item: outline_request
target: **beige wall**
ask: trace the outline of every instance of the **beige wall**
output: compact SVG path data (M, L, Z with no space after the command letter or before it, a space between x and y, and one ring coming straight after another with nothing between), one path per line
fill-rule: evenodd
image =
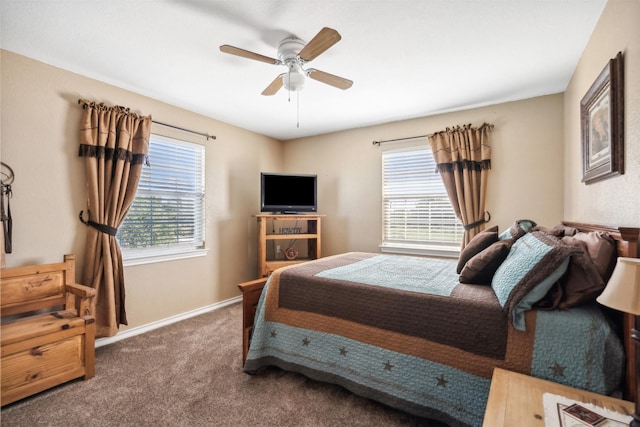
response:
M153 131L206 144L207 240L208 253L206 257L126 268L128 313L131 328L237 296L236 283L256 277L255 223L251 215L258 211L258 172L265 170L319 174L319 211L327 215L323 229L323 255L355 250L377 251L381 238L380 152L400 145L372 146L371 141L426 134L459 124L493 122L493 155L487 209L492 213L492 223L506 229L514 219L529 218L550 226L564 219L637 226L640 222L640 142L640 70L640 3L636 0L609 1L565 93L325 135L282 143L158 101L1 50L1 159L13 167L16 174L12 204L14 219L14 253L7 255L7 266L59 261L64 253L76 253L82 268L85 229L76 216L85 206L83 166L77 155L77 127L80 117L79 97L128 107L162 121L215 134L219 139L205 143L203 138L154 126ZM579 101L606 62L620 50L625 54L626 94L625 109L626 175L587 186L581 183Z
M377 251L381 240L381 150L399 147L399 143L390 143L379 146L372 145L372 141L422 135L445 129L447 127L471 123L478 126L485 122L494 123L492 160L486 209L492 214L491 224L504 229L517 219L528 218L544 225L554 225L562 220L563 200L563 95L557 94L532 99L376 126L357 129L285 142L285 169L293 173L318 173L319 212L327 215L323 228L323 254L328 255L348 251ZM417 140L412 144L425 144L427 140Z
M83 162L78 156L78 127L82 110L76 101L81 98L103 102L108 105L124 105L141 114L150 114L159 121L214 134L218 139L208 142L202 137L154 125L152 132L181 138L206 145L206 245L209 254L204 257L154 264L126 267L127 308L130 327L142 325L238 296L237 283L256 278L255 221L251 217L259 208L259 171L282 169L282 147L278 141L124 90L5 51L1 51L1 159L14 169L16 177L11 207L14 219L14 251L6 257L7 267L37 263L60 262L64 253L76 253L78 260L78 272L84 263L83 255L85 228L78 220L79 210L86 209Z
M565 106L564 110L565 132L564 212L567 219L613 225L640 226L640 25L640 0L609 0L576 68L565 93ZM624 113L625 131L625 174L588 185L581 183L582 175L580 120L580 101L593 82L611 58L615 57L620 50L624 54L625 94Z

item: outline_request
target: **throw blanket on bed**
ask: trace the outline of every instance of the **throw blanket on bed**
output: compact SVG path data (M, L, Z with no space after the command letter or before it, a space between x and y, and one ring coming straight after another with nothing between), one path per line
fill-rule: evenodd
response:
M458 281L458 274L451 267L453 261L447 260L432 259L425 263L423 258L411 257L401 257L390 255L351 254L343 258L347 261L352 259L356 262L339 267L319 271L314 276L376 286L381 286L401 290L445 296L450 296ZM320 268L323 268L323 264L319 263Z
M421 416L439 419L452 425L477 426L482 423L493 367L499 367L602 393L609 393L617 386L624 364L621 346L600 310L595 305L560 312L526 311L526 332L517 331L509 323L490 286L459 285L455 274L456 262L412 257L384 256L362 253L350 253L281 269L273 273L264 289L259 306L245 370L253 371L263 366L272 365L302 373L314 379L339 384L356 393ZM440 290L429 279L429 270L444 280ZM396 271L402 279L397 283L393 283L391 271ZM378 280L366 275L369 270Z

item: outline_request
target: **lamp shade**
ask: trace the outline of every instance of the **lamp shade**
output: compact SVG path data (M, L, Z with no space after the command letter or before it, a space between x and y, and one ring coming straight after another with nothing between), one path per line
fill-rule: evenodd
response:
M596 300L603 305L627 313L636 315L640 315L640 258L619 257L617 263L611 277L608 282L605 289L602 293Z

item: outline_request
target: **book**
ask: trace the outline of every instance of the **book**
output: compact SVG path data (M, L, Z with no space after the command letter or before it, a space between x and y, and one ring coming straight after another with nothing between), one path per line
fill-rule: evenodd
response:
M589 403L582 402L558 395L550 393L543 393L543 402L545 427L628 427L629 423L633 417L627 413L620 413L610 409L602 407Z
M596 426L606 420L607 418L577 403L575 403L562 409L562 411L571 417L583 423L588 426Z

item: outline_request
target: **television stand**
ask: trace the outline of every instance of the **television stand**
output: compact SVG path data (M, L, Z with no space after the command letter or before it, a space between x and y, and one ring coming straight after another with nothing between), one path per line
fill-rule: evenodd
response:
M267 277L278 268L320 258L321 254L321 219L326 215L310 214L283 213L279 214L257 214L258 236L258 278ZM290 258L287 258L295 253L285 253L289 247L301 252ZM306 246L294 246L301 240ZM270 248L268 242L273 242Z

